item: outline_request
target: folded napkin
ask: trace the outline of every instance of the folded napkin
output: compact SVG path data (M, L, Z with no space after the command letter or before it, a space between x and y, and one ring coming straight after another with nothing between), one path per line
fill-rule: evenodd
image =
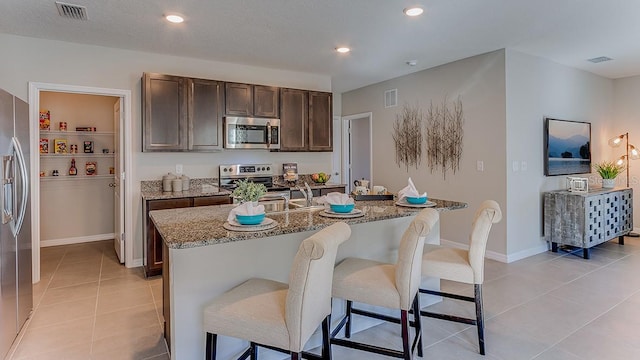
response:
M227 221L230 223L236 222L235 214L244 215L257 215L265 213L264 206L262 205L256 205L252 202L246 202L241 204L240 204L232 209L229 213Z
M317 203L322 204L344 205L347 204L354 204L354 200L347 194L336 192L331 192L317 199Z
M427 197L427 193L420 194L416 188L410 177L408 180L408 185L404 188L400 190L399 190L398 194L399 200L401 200L406 197Z

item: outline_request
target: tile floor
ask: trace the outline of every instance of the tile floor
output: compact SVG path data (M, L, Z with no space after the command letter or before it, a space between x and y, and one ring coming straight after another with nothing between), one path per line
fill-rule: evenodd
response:
M547 252L510 264L487 260L485 269L484 300L486 316L487 356L477 354L476 328L423 317L425 359L456 359L517 360L640 359L640 238L627 238L624 247L613 241L594 247L590 261L572 254ZM35 312L13 359L168 359L161 331L161 279L144 280L140 269L127 270L116 262L110 241L97 243L43 249L43 280L34 288ZM398 325L384 324L354 335L354 338L384 346L400 347ZM473 305L446 299L430 309L452 311L463 316L474 316ZM333 346L334 360L382 359L386 357ZM443 281L443 290L472 294L472 287Z
M21 334L12 359L64 360L83 359L169 359L163 337L161 305L162 286L160 277L145 279L141 268L127 269L118 262L113 246L113 240L82 244L41 248L41 281L34 285L34 313Z

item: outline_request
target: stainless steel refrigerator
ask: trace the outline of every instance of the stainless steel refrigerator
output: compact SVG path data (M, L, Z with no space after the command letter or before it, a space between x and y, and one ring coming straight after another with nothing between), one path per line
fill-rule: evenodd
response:
M0 242L0 359L5 357L13 342L31 312L33 304L32 295L32 248L29 188L29 156L30 152L29 139L29 120L27 103L5 91L0 89L0 156L1 164L0 175L0 209L1 213Z

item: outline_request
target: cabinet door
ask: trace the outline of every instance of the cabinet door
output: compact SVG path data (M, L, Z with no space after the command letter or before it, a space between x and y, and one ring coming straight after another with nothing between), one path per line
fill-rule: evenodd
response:
M332 151L332 97L331 93L317 92L309 92L309 151Z
M280 109L281 151L304 151L308 150L307 142L308 132L307 134L308 98L307 91L292 89L281 89L280 99L281 103Z
M161 274L162 270L163 254L163 241L159 233L150 218L148 212L154 210L171 209L189 207L191 206L191 198L184 198L180 199L154 200L148 201L146 206L147 212L145 221L147 222L147 235L145 249L146 247L146 262L144 266L146 276L152 276Z
M193 198L193 207L202 206L216 205L227 204L232 204L231 197L227 195L217 195L219 196L197 197Z
M620 205L619 209L620 213L620 220L619 225L618 234L625 234L633 230L633 189L628 189L620 191Z
M246 116L253 116L253 86L249 84L231 83L225 83L225 98L226 96L225 105L225 112L227 115Z
M345 193L345 187L343 186L341 187L337 187L325 188L321 189L320 194L321 196L332 192L336 192Z
M221 135L223 110L223 95L220 82L208 80L196 79L189 79L189 138L189 150L200 151L205 151L220 150L222 147Z
M143 113L144 139L143 151L182 151L187 149L187 103L185 93L185 78L167 75L144 73L142 83Z
M254 116L258 117L275 118L279 118L279 90L277 87L273 87L258 85L254 85Z

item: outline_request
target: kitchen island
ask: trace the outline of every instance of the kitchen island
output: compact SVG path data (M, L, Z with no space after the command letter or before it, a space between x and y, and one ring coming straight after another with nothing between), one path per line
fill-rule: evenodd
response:
M395 263L399 241L403 233L419 209L396 206L393 201L365 201L356 203L356 208L363 212L365 216L349 219L324 218L317 209L302 209L268 213L267 217L276 221L278 225L270 230L255 232L228 231L223 226L233 205L226 205L151 211L150 216L164 241L163 286L163 299L165 326L165 337L170 348L171 359L200 359L204 357L205 336L202 325L203 310L207 303L217 296L252 277L261 277L288 283L289 271L300 242L315 232L340 220L348 223L352 229L351 239L341 245L336 261L353 256ZM243 340L219 337L218 359L229 359L237 356L245 347ZM439 211L453 210L467 208L467 203L432 199ZM439 244L439 222L427 238L426 243ZM335 321L344 313L343 302L335 300L333 310ZM372 326L378 322L362 320L356 323L355 331ZM439 279L423 279L424 285L433 288L439 288ZM261 354L261 359L282 358L281 354L270 354L265 349ZM319 345L319 337L315 336L309 341L310 346ZM423 305L427 304L428 298L423 296Z

